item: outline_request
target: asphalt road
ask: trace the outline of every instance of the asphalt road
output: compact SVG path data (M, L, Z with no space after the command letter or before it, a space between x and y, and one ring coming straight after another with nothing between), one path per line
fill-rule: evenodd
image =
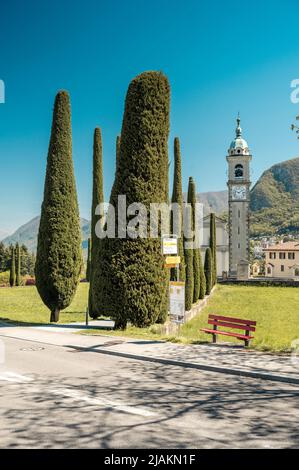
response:
M17 339L2 337L6 352L5 364L0 364L0 448L214 448L299 448L298 418L299 414L299 386L238 377L109 356L92 351L79 351L61 346L56 346Z

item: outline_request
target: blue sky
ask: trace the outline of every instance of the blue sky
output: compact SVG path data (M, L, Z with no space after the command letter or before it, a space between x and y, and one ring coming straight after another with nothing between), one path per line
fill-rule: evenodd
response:
M114 174L116 136L120 131L126 91L131 78L145 70L162 70L169 78L172 90L171 111L170 155L172 159L173 137L180 136L183 158L183 177L185 190L189 176L194 176L199 191L213 191L226 189L226 151L234 135L236 114L240 111L244 136L253 152L252 177L254 182L271 164L299 156L299 143L289 129L294 117L299 114L299 105L292 104L290 98L290 82L299 76L299 52L298 29L299 3L295 0L282 1L232 0L211 2L196 0L108 0L63 0L25 1L0 2L1 29L0 34L0 77L6 84L6 103L0 105L0 230L10 232L40 213L54 97L58 90L64 88L70 92L72 105L73 152L81 216L90 218L92 139L94 126L101 126L103 135L105 195L109 197Z

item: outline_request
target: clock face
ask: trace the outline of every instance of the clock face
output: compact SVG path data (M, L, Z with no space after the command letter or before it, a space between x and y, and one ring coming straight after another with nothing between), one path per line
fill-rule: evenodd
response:
M246 187L244 186L232 186L232 198L236 200L245 200L246 198Z

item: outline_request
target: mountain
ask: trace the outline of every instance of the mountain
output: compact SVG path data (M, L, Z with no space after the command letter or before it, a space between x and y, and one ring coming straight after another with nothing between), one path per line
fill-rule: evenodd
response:
M197 201L203 204L204 215L214 212L217 216L228 210L228 193L227 189L222 191L208 192L197 193ZM187 194L183 193L183 198L185 202L187 199Z
M8 237L8 233L6 231L0 230L0 240L1 242L4 238Z
M13 244L17 243L26 245L29 250L36 253L37 243L37 239L40 220L40 216L34 218L27 223L22 226L18 229L11 235L5 238L2 242L6 245ZM80 218L81 229L82 233L82 244L83 248L87 248L87 241L89 236L90 230L90 222L84 218Z
M197 195L199 202L203 203L204 207L204 215L214 212L217 216L228 210L228 193L227 189L222 191L210 192L204 192Z
M251 191L251 202L250 206L251 214L251 233L253 236L260 235L270 235L290 233L299 233L299 157L274 165L263 173Z

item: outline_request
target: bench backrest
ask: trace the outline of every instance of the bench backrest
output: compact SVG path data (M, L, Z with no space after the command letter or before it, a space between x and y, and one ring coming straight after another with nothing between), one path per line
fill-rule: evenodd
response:
M208 320L208 324L214 325L243 330L250 331L254 332L256 330L255 325L256 327L256 321L248 320L241 319L237 318L222 316L211 314L209 314Z

